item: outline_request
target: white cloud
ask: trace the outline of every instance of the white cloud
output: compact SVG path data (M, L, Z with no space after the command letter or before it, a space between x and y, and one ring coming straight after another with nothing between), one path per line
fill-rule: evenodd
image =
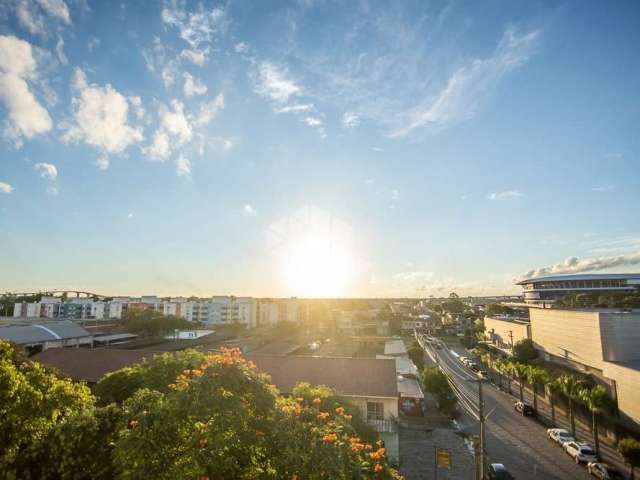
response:
M191 176L191 162L181 154L176 161L176 172L178 176Z
M358 115L352 112L345 112L343 115L342 119L342 123L344 127L348 128L352 128L358 126L360 122L360 119Z
M145 110L140 97L138 96L130 96L126 98L130 104L135 115L139 121L145 117Z
M12 192L14 190L13 186L8 183L1 181L0 182L0 193L8 194Z
M321 126L323 124L322 120L316 117L308 116L306 117L305 117L304 121L308 126L315 127Z
M171 149L169 137L167 133L162 130L159 130L155 132L151 145L142 150L153 158L159 160L163 160L167 158L171 153Z
M109 84L102 86L88 84L86 76L81 69L76 68L73 85L76 96L72 99L74 123L62 136L63 142L76 141L81 141L96 148L104 153L113 154L120 153L130 146L143 140L142 130L129 124L128 119L129 104L126 98Z
M220 92L215 98L208 102L201 105L198 113L195 119L194 123L198 126L204 126L210 123L217 115L220 110L224 109L225 103L224 95Z
M181 146L190 141L193 137L193 131L192 126L184 111L184 104L175 98L170 104L170 108L161 103L158 113L160 124L154 135L152 144L142 150L156 160L163 160L167 158L175 147Z
M249 45L243 42L240 42L235 44L234 49L237 53L244 54L248 53L249 49Z
M48 32L47 28L56 23L67 26L71 24L71 19L68 7L63 0L17 0L15 4L16 11L15 12L20 24L32 34L47 36Z
M481 103L493 92L505 74L526 63L532 51L539 34L536 30L519 34L515 28L510 27L506 29L502 38L492 56L482 59L476 58L456 70L449 79L445 87L434 97L425 99L416 107L403 114L404 118L404 124L392 133L391 137L405 137L417 129L425 128L435 130L440 130L469 119L473 117Z
M249 204L245 204L243 208L243 214L246 216L251 216L256 214L256 212L254 208Z
M174 62L169 62L162 68L161 75L165 88L169 88L175 83L176 77L178 73L178 70Z
M219 7L208 9L201 4L195 9L188 11L184 8L184 3L174 0L164 8L161 13L161 18L165 24L178 28L181 38L187 42L192 48L198 48L200 44L211 41L214 35L223 31L225 27L225 13L223 9Z
M58 172L56 166L52 164L48 163L35 163L34 168L38 173L41 177L50 180L54 180L58 177Z
M207 86L202 83L198 78L193 76L190 73L186 72L183 75L184 81L184 85L183 89L185 96L190 97L196 95L203 95L207 93Z
M64 52L64 40L60 36L56 45L56 54L60 63L64 65L68 64L68 60Z
M400 197L399 191L397 189L393 189L391 192L391 199L394 201L398 201Z
M374 146L370 148L372 149L370 150L377 152L382 152L383 150L383 149L379 147Z
M110 161L108 157L103 155L103 156L98 157L94 163L94 164L99 170L104 171L108 169L110 165Z
M188 61L198 66L202 66L206 63L208 51L208 49L203 50L195 49L183 49L179 55L180 59Z
M577 273L591 271L597 271L616 267L640 265L640 251L629 254L581 259L577 257L570 257L559 263L549 266L531 270L525 273L521 279L533 278L548 275Z
M613 185L604 185L602 186L597 186L592 188L591 190L595 192L608 192L616 190L616 187Z
M127 218L130 219L134 217L134 213L132 212L130 212L127 214Z
M301 88L292 80L287 78L287 72L281 69L277 66L269 62L263 62L259 68L257 79L255 79L255 92L266 98L281 103L287 102L290 98L301 94Z
M496 201L512 198L517 198L525 195L518 190L510 190L506 191L496 192L490 193L487 197L488 199Z
M314 110L314 104L294 104L292 105L288 105L283 107L277 108L274 111L279 114L282 113L303 113L308 112Z
M28 82L34 82L38 80L36 60L34 58L31 44L13 36L0 36L0 101L7 107L8 114L5 124L4 135L14 140L17 146L21 146L23 138L29 139L36 135L49 131L52 127L52 121L47 111L38 101L30 89Z

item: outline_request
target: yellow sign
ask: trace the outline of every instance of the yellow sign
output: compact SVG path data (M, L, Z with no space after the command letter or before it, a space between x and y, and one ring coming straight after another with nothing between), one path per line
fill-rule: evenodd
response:
M438 467L449 468L451 467L451 452L445 449L437 448L436 451L436 463Z

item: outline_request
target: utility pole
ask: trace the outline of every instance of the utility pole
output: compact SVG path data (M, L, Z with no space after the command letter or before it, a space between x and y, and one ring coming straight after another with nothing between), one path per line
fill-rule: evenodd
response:
M478 374L478 412L480 427L480 480L485 480L485 445L484 424L485 420L484 413L484 407L482 385L483 378Z
M513 341L513 331L511 330L508 331L510 339L511 351L513 353L514 344Z

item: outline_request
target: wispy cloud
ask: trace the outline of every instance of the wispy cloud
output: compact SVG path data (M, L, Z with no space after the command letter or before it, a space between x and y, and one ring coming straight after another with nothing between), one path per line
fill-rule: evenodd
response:
M191 174L191 162L187 158L180 154L176 161L176 174L179 176L185 176L189 177Z
M640 251L624 255L608 256L580 259L577 257L570 257L559 263L549 266L531 270L525 273L522 277L524 279L533 278L548 275L586 272L603 270L616 267L640 265Z
M456 70L447 82L445 86L436 96L424 99L418 107L402 114L404 125L392 132L390 137L404 137L418 129L441 130L473 117L481 104L495 89L504 75L522 65L528 60L539 34L537 30L521 33L511 26L506 30L493 55L487 58L474 58Z
M257 77L255 80L255 91L260 95L270 100L281 103L287 102L290 98L301 94L302 88L297 85L295 81L289 78L286 70L270 62L263 62L259 67Z
M0 181L0 193L8 194L12 192L14 189L12 185L6 182Z
M166 24L178 29L180 37L193 48L198 48L201 44L212 41L214 35L223 32L226 27L226 20L225 11L222 7L206 8L203 4L199 4L194 10L187 10L184 3L179 1L174 0L167 3L161 14L162 21Z
M602 186L597 186L592 188L591 190L595 192L608 192L616 190L616 187L613 185L604 185Z
M356 114L353 112L345 112L343 115L342 119L342 123L345 128L352 128L358 126L360 122L360 117Z
M48 163L35 163L34 168L42 178L50 180L55 180L58 175L58 171L55 165Z
M248 216L252 216L256 214L256 211L253 206L249 204L245 204L243 207L242 212L243 210L243 215Z
M510 190L506 191L496 192L489 193L487 197L489 200L498 201L513 198L523 197L525 195L518 190Z

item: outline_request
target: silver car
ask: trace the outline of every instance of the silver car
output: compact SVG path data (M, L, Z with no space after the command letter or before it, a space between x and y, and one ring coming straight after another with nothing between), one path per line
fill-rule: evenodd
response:
M577 464L584 463L597 462L598 458L595 452L592 447L588 444L583 442L578 442L575 441L564 444L564 448L567 454L573 458Z

